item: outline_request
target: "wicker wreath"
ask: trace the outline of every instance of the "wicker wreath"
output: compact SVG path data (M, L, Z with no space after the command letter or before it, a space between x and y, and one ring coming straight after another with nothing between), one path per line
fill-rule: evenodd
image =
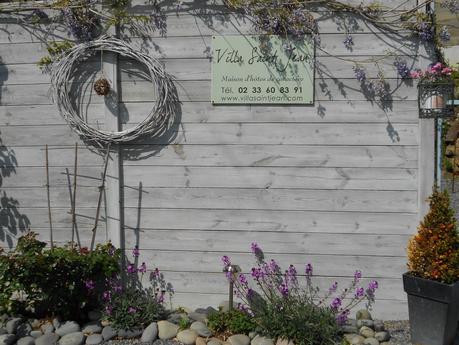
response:
M129 143L143 136L158 137L165 133L173 125L178 99L177 93L172 76L166 73L160 62L156 59L134 49L126 43L118 39L106 36L97 40L77 45L53 64L51 71L51 78L53 97L62 116L76 133L84 140L101 148L105 147L109 144ZM149 70L149 80L155 85L157 93L157 99L153 108L144 120L134 127L121 131L113 131L99 130L90 126L75 110L69 97L69 81L72 76L72 72L77 65L85 60L88 56L93 55L97 51L108 51L117 53L122 56L132 58L143 64Z

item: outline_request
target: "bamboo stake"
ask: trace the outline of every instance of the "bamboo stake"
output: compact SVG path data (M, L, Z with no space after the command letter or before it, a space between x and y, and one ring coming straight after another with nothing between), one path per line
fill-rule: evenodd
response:
M51 211L50 198L50 194L49 173L49 169L48 150L48 146L46 143L45 150L45 155L46 175L46 179L47 197L48 213L50 232L50 245L52 251L54 249L53 238L52 216Z
M74 171L73 191L72 212L72 240L71 238L72 247L74 246L74 242L75 236L76 234L79 249L81 249L81 245L78 232L76 220L76 199L77 181L77 177L78 155L78 146L76 142L75 145L75 150Z
M92 230L92 237L91 241L90 252L92 252L94 247L96 232L98 225L99 217L100 213L101 203L105 188L105 184L107 168L108 164L110 149L110 143L107 148L107 151L104 160L104 170L102 174L101 175L101 184L99 187L99 195L97 207L96 212L95 222L94 226Z

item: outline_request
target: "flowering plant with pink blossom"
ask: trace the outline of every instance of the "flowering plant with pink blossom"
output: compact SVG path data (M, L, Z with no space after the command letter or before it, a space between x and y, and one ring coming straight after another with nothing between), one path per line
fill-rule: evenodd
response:
M454 69L440 62L431 65L425 70L418 69L411 71L410 76L414 79L418 79L422 82L429 82L433 83L438 82L448 82L453 80L452 76L454 72Z
M140 250L136 246L132 251L134 262L128 262L125 268L124 283L121 275L116 275L106 280L108 288L102 295L104 306L104 318L112 322L112 325L117 329L131 329L146 326L152 322L164 318L167 314L165 305L167 295L170 299L174 292L171 284L166 282L163 274L156 268L149 271L145 262L138 264L138 260L140 256ZM148 273L149 287L143 287L142 282Z
M252 267L249 274L235 273L230 269L232 266L231 259L227 256L222 257L224 268L227 278L234 284L236 296L240 299L239 309L244 311L253 316L261 330L267 335L273 338L287 338L293 340L295 344L328 344L340 334L340 326L346 323L350 310L365 301L367 309L371 307L375 300L375 292L378 287L377 281L372 281L362 286L362 273L356 270L349 284L340 289L338 282L333 282L324 293L313 284L313 267L309 262L305 266L303 272L299 273L292 264L284 271L275 260L266 260L263 252L258 244L252 242L251 249L256 259L256 265ZM249 283L250 277L254 284Z

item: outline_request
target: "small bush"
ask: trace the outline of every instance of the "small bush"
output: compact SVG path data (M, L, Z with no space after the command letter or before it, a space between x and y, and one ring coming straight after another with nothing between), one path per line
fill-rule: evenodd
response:
M168 315L165 306L165 299L167 294L171 297L173 293L173 289L171 285L165 281L163 274L156 269L149 273L151 287L145 288L141 284L148 267L143 262L138 268L133 264L128 264L126 268L126 282L123 287L121 276L119 275L108 280L108 289L103 293L104 305L104 318L110 321L115 329L136 329L146 327L152 322L163 319ZM135 257L140 256L137 248L132 251Z
M0 254L0 313L28 315L36 317L59 316L66 318L78 319L80 315L75 315L76 311L80 311L83 316L86 310L99 307L99 293L104 290L105 279L118 272L120 252L114 249L111 244L100 245L91 253L85 248L78 250L73 246L56 247L52 250L46 248L46 243L39 241L35 233L31 232L19 238L15 251Z
M441 192L434 190L430 198L430 209L418 228L417 234L412 237L408 244L408 268L411 274L422 278L434 280L449 284L459 280L459 237L457 231L454 211L450 206L450 200L447 191Z
M248 334L256 329L257 325L251 316L245 312L235 309L225 312L217 312L211 313L208 317L208 328L217 333L223 333L228 332L234 334Z
M306 264L303 278L298 275L295 267L291 265L284 272L275 260L266 261L263 252L256 243L252 243L252 251L256 259L256 266L251 269L250 274L258 289L252 288L247 277L241 273L237 273L229 257L225 256L222 259L227 278L234 284L237 296L241 301L239 308L253 317L253 321L257 326L257 332L272 338L280 338L292 340L296 345L330 345L340 342L341 325L346 321L351 309L365 300L368 308L373 304L378 283L372 280L365 289L360 285L361 271L356 271L353 279L349 285L339 291L337 282L333 283L325 293L321 294L318 288L312 284L313 268L311 264ZM305 280L304 285L300 283L300 278Z

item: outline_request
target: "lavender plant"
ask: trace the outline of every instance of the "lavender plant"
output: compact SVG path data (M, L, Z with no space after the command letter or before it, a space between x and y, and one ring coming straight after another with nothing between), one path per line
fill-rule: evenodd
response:
M126 281L124 285L122 275L116 275L106 280L108 288L102 295L104 307L104 318L110 321L115 329L134 329L146 326L150 323L164 318L167 314L166 307L166 297L172 298L174 291L171 284L166 282L163 274L156 268L150 272L149 277L150 287L145 288L141 285L144 275L147 274L147 265L143 262L139 265L132 263L128 263L125 270ZM132 254L135 259L139 258L140 253L137 247L133 249Z
M265 260L264 253L258 244L252 243L251 248L256 260L256 265L250 270L250 276L256 287L249 283L248 277L244 274L235 274L231 269L231 259L227 256L223 256L222 260L227 279L234 283L236 296L241 300L238 308L253 316L262 333L274 338L283 338L293 340L297 345L330 344L337 340L340 334L340 326L346 322L351 309L365 301L367 308L371 307L375 300L375 292L378 287L377 281L372 281L365 287L361 285L362 272L356 271L349 285L340 290L337 281L333 283L325 293L321 293L320 289L313 284L313 268L310 263L306 264L304 270L304 276L300 277L295 267L291 265L284 272L275 260ZM304 279L303 284L299 281Z

